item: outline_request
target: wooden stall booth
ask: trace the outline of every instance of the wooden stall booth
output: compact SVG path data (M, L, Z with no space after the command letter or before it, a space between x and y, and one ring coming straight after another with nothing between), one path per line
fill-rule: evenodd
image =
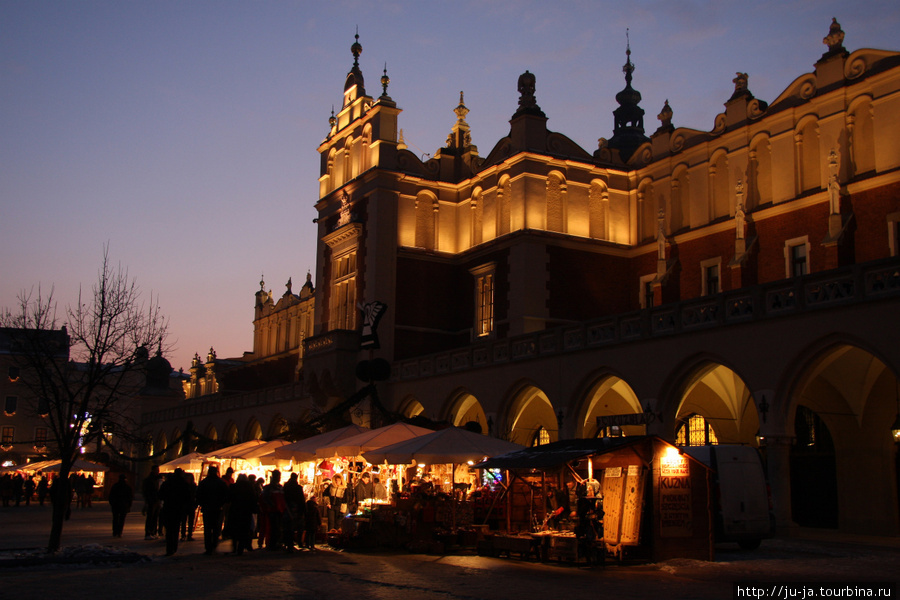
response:
M583 535L586 514L601 523L594 549L621 558L626 556L657 561L673 558L713 559L714 549L712 529L710 472L706 466L657 436L564 440L496 457L476 466L480 468L499 470L505 474L506 521L497 523L502 529L493 541L503 549L510 544L522 555L531 554L542 559L558 556L576 560L584 558L585 546Z

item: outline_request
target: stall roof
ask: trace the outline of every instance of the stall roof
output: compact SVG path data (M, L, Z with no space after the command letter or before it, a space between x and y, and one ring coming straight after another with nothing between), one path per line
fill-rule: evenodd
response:
M285 460L293 459L298 462L313 460L316 458L316 449L370 430L355 424L347 426L303 439L278 448L274 452L274 457Z
M630 436L626 437L581 439L569 439L536 446L494 457L474 466L477 468L490 469L548 469L557 468L573 460L597 454L602 454L623 448L643 441L652 436Z
M433 430L418 427L401 422L389 425L340 440L316 449L316 457L323 458L333 456L357 456L365 452L400 442L419 436L433 433Z
M421 463L432 464L456 464L465 463L470 460L480 460L485 457L515 451L523 446L457 427L450 427L363 453L363 457L369 462L374 464L385 462L392 464L409 464L414 460Z

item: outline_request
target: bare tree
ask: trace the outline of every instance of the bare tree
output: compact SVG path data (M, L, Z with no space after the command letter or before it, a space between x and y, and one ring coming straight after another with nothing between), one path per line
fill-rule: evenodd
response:
M51 495L53 510L48 552L58 551L71 495L68 479L72 466L85 447L100 440L106 431L115 431L123 434L136 431L139 418L139 404L134 396L144 385L143 366L148 347L159 345L161 349L167 336L168 322L152 295L148 305L142 301L140 289L124 267L110 265L108 246L105 246L97 280L88 295L79 290L77 303L66 308L63 319L58 319L53 291L45 298L40 291L19 294L16 310L5 309L0 316L0 323L11 342L11 354L19 365L23 382L30 391L30 410L45 420L61 464Z

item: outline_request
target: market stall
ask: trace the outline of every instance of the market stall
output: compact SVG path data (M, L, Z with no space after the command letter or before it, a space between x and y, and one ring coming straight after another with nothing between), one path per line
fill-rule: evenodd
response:
M316 457L316 451L320 448L326 447L345 439L371 430L358 425L352 424L344 427L316 435L291 443L286 444L274 450L273 454L277 458L298 463L313 461Z
M711 528L709 468L655 435L634 437L567 440L535 447L493 458L475 466L501 470L510 474L504 498L507 506L505 529L494 541L493 553L515 547L520 554L533 554L540 558L557 557L577 560L598 549L621 558L627 554L656 561L677 558L712 560L714 551ZM585 544L592 518L601 526L591 547Z
M259 478L267 479L267 473L279 467L280 460L273 456L273 451L289 443L285 440L275 440L268 442L261 440L251 440L224 448L201 454L203 465L212 464L218 464L220 474L224 474L229 466L236 473L254 474ZM201 479L205 474L206 466L202 466L200 474Z
M357 514L350 517L354 533L363 536L374 528L383 536L392 541L401 540L410 547L441 552L456 544L474 546L478 538L478 532L474 526L473 504L470 498L471 493L480 487L478 473L470 466L486 457L521 449L522 446L456 427L450 427L362 453L366 462L405 474L390 505L362 505ZM395 526L392 531L383 524L393 522Z

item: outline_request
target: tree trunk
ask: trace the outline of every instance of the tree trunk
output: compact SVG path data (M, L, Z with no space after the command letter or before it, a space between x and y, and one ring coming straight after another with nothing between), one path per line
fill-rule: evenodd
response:
M63 527L67 515L70 510L72 489L69 484L68 474L68 468L63 468L64 465L60 465L61 467L58 478L54 483L51 496L52 511L51 530L47 549L48 553L53 553L59 550L60 546Z

